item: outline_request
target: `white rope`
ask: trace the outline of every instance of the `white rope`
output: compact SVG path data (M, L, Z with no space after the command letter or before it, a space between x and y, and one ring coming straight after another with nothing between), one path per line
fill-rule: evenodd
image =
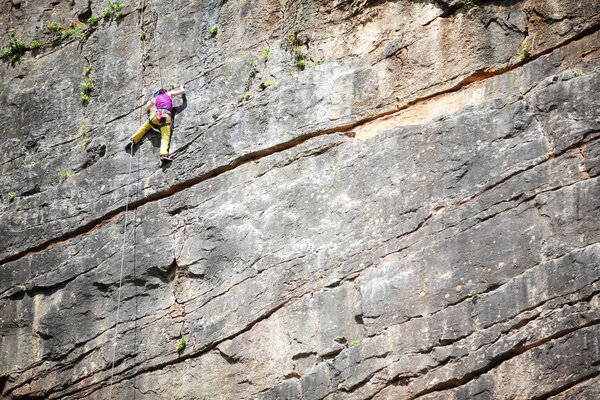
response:
M126 238L127 228L127 218L130 193L130 181L133 153L133 144L130 149L129 165L127 179L127 192L125 208L123 233L122 250L121 259L120 274L118 294L117 309L114 340L113 341L113 351L111 371L111 376L109 390L109 400L112 399L112 390L114 375L114 370L116 354L116 350L118 342L118 329L120 318L120 306L122 283L123 276L124 258ZM140 27L143 31L143 21L145 5L145 0L143 0L140 22ZM143 90L143 73L142 75L142 92ZM144 48L142 43L142 57ZM141 119L141 108L140 110L140 121Z
M129 183L131 171L131 167L133 156L133 145L129 159L129 169L127 182L127 186L126 209L125 207L123 234L122 250L119 285L118 296L118 303L114 338L113 349L112 365L111 370L111 377L109 391L109 399L112 399L112 390L116 352L118 333L119 320L120 312L120 305L122 282L123 275L124 257L125 245L126 241L127 223L127 218L129 199Z
M159 72L160 84L160 88L163 88L162 72L160 64L159 49L159 48L156 44L158 33L157 27L158 17L159 14L157 10L155 13L154 26L155 30L154 31L153 39L154 43L154 47L156 54L157 63ZM152 5L150 5L150 8L152 12Z

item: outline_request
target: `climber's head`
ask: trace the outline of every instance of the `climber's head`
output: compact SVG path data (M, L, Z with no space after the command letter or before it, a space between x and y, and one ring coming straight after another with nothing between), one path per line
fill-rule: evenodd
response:
M160 94L163 94L167 92L166 89L160 88L156 88L158 89L155 89L153 93L153 97L155 97Z

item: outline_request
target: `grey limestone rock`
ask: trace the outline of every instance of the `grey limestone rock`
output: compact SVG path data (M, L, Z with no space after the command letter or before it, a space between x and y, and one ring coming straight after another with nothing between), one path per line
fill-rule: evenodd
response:
M25 52L15 65L2 61L0 101L6 119L0 130L0 396L4 399L227 399L593 399L598 398L600 297L600 38L597 1L581 6L569 1L272 1L125 2L121 16L101 17L107 4L94 2L34 2L3 2L0 26L14 26L17 37L46 44ZM174 88L186 83L186 107L177 115L171 143L172 164L159 165L160 136L152 131L129 154L122 148L146 117L140 108L156 86ZM83 26L92 15L100 20L61 40L46 27L50 22ZM80 85L87 75L94 83L86 105L81 102ZM182 337L187 347L175 350Z

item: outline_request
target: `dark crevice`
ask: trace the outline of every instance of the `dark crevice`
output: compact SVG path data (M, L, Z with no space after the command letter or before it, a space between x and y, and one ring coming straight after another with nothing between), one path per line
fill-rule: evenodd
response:
M34 195L42 192L41 187L39 186L35 186L35 187L24 192L20 194L20 197L26 197Z
M537 313L532 316L528 318L525 318L515 324L511 326L505 331L502 332L506 334L509 332L523 328L531 322L535 321L540 315L540 313Z
M320 356L322 360L328 360L333 359L342 352L345 348L339 348L332 350Z
M354 316L355 322L360 325L364 325L364 321L363 316L362 314L358 314Z
M463 8L461 3L459 3L453 6L448 7L447 5L442 2L436 0L436 2L442 9L443 10L441 14L434 18L426 22L423 26L427 26L429 25L439 18L447 18L453 15L459 10Z
M338 390L343 393L351 393L355 392L362 387L368 383L372 381L370 380L378 373L388 367L384 366L374 371L362 380L360 381L348 388L343 388L343 387ZM387 357L388 353L383 354L383 355L375 357L373 358L383 358Z
M174 258L172 262L167 268L157 266L149 268L147 271L148 276L159 278L162 282L167 284L171 283L175 280L177 272L177 268L178 266ZM146 281L138 279L136 283L140 286L144 286L146 283Z
M415 399L431 393L443 391L456 388L464 385L481 375L495 368L505 362L536 347L543 345L548 342L565 336L579 330L600 324L600 319L596 319L582 325L572 328L561 330L545 338L539 340L528 345L525 345L527 339L525 338L507 351L494 357L483 367L472 371L466 374L461 378L452 378L446 381L437 384L427 389L415 394L413 398Z
M312 357L316 356L318 354L315 352L307 352L303 353L299 353L292 356L292 360L295 361L301 359Z
M4 394L4 390L7 382L9 378L9 376L7 375L5 376L0 376L0 395L2 395Z
M298 372L294 371L292 372L287 374L283 376L283 379L286 380L295 378L300 380L301 376ZM271 388L267 388L268 391Z
M53 336L45 333L39 330L37 330L36 333L40 338L40 339L45 340L49 340L53 338Z
M217 348L218 351L221 357L225 360L226 360L229 365L231 365L235 364L239 362L239 359L235 357L230 356L224 353L224 352Z
M173 281L175 278L178 266L175 258L173 261L169 266L167 270L165 275L166 277L169 281Z
M9 289L1 294L0 293L0 298L6 297L10 300L22 300L26 294L31 297L40 294L50 296L60 290L64 289L67 285L78 277L78 274L68 279L55 283L51 285L46 286L40 285L36 285L28 287L21 285L17 285L15 288ZM5 294L8 290L9 294L5 296Z
M553 396L557 395L570 389L575 386L588 380L590 380L600 376L600 369L587 375L583 376L576 380L568 383L560 387L536 397L534 397L530 400L545 400Z
M95 281L94 283L93 281L93 286L97 288L99 292L104 293L108 292L110 289L110 285Z
M174 216L179 214L184 211L186 211L190 209L193 209L194 207L190 205L186 205L186 206L179 207L172 210L169 210L168 213L170 216Z

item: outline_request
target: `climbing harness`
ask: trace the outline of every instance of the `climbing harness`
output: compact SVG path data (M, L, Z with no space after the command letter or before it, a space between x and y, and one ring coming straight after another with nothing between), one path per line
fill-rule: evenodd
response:
M151 114L147 116L147 119L150 125L154 128L160 129L161 128L165 126L171 125L171 122L167 123L155 124L152 120L152 114ZM160 122L166 121L166 117L163 116L161 112L157 111L154 115L156 119Z

